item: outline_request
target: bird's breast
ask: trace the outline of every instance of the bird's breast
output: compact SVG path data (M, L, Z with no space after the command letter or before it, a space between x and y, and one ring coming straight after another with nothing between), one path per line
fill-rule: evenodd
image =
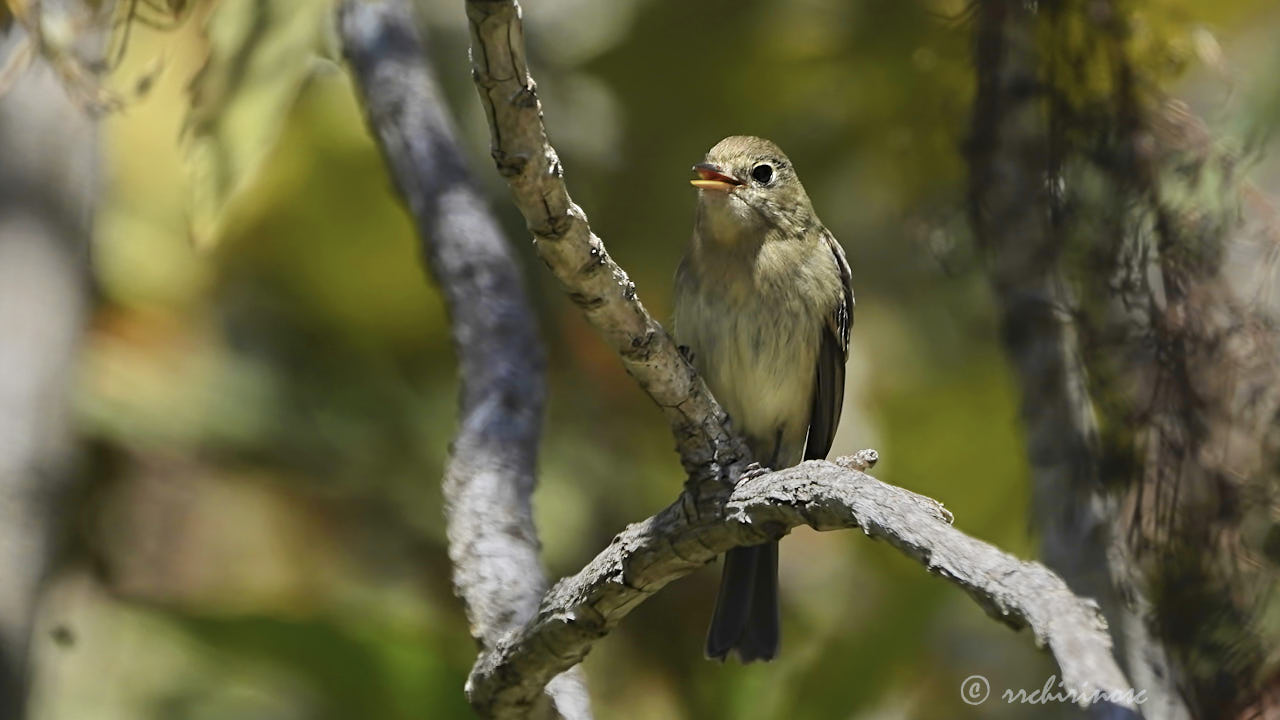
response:
M705 278L697 281L686 280L677 284L676 317L677 340L693 350L695 365L738 429L747 435L758 461L786 466L799 461L808 425L821 322L821 314L797 292L787 292L785 284L776 286L751 283L746 291L728 281L713 282ZM780 458L770 457L779 439L781 443Z

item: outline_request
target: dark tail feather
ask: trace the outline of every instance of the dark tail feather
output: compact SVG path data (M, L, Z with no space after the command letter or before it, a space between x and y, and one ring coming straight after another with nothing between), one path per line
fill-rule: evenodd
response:
M741 661L770 660L777 655L780 641L777 568L778 564L778 543L772 542L757 546L736 548L726 553L721 583L706 645L706 657L723 660L734 649Z
M755 583L759 546L734 548L725 554L721 582L712 619L707 638L706 657L723 660L730 650L737 646L748 620Z
M778 570L779 546L777 541L758 546L759 553L756 562L755 582L751 602L750 615L738 646L739 657L744 662L772 660L778 653L780 645L780 624Z

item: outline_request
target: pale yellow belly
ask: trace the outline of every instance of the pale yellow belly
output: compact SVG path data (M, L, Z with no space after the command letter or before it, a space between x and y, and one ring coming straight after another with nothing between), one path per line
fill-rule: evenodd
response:
M677 339L693 351L695 367L706 380L713 394L729 414L735 427L745 434L757 461L775 467L787 467L800 461L809 423L820 321L811 314L789 310L780 302L764 308L760 299L735 304L714 295L701 294L679 298L676 315Z

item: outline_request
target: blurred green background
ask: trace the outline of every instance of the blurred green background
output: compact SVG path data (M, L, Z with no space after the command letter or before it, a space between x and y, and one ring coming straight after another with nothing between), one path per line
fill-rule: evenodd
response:
M151 90L103 122L103 194L92 245L98 300L73 392L88 481L79 492L71 555L43 608L33 717L43 720L448 718L472 716L461 690L475 653L446 557L439 480L455 419L456 371L441 300L418 266L419 246L323 28L328 2L223 2L195 4L177 31L134 30L119 82L161 67ZM963 153L973 81L965 3L946 1L532 0L525 7L528 40L550 131L566 167L570 189L655 316L669 318L672 274L690 232L694 197L687 170L722 136L746 133L771 137L792 156L820 215L848 250L858 301L845 410L833 455L875 446L883 457L876 476L943 501L962 530L1025 558L1035 556L1027 474L1014 390L999 347L988 289L967 237ZM820 534L801 529L782 544L784 654L767 667L709 664L700 652L719 572L710 566L658 593L594 648L583 667L600 718L1015 718L1066 713L1067 709L962 703L961 679L984 674L994 690L1040 687L1054 668L1029 637L990 620L963 593L861 533ZM554 578L574 572L623 527L674 499L682 478L666 424L533 256L527 234L487 156L487 130L470 82L462 2L420 3L433 58L480 181L522 259L549 352L550 396L535 505L546 565ZM1189 73L1183 90L1219 125L1259 100L1247 89L1276 60L1264 30L1278 27L1280 11L1271 0L1164 1L1142 4L1140 16L1184 47ZM184 142L191 80L209 52L208 23L214 48L261 23L296 62L269 56L248 85L216 97ZM198 175L229 166L231 180Z

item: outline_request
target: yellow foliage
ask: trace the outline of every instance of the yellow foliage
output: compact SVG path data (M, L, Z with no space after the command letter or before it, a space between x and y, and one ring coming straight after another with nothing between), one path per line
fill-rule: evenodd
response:
M190 84L190 108L184 124L185 154L192 180L191 233L198 247L211 246L216 240L227 204L247 185L279 135L282 123L317 60L333 5L327 0L222 0L204 27L210 47L208 60Z

